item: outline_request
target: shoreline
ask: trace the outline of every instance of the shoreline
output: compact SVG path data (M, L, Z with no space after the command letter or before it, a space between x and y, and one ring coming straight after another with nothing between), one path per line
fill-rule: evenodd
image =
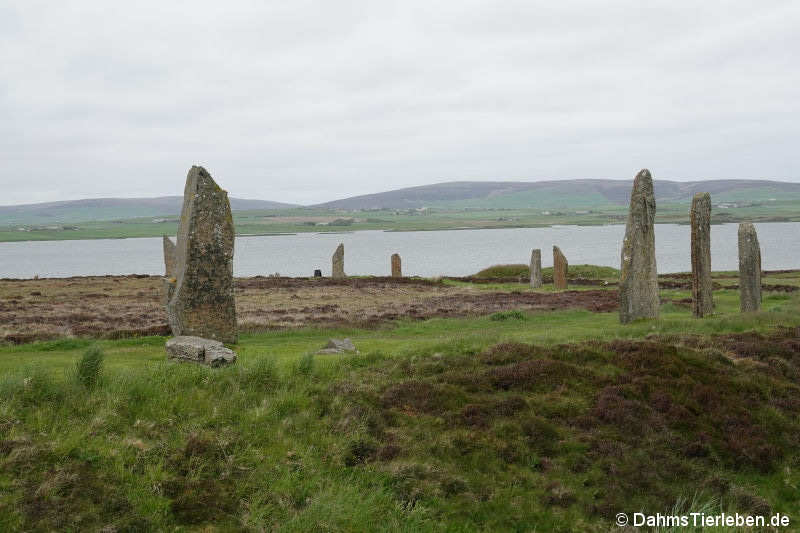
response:
M390 233L409 233L445 231L495 230L522 229L537 229L559 227L591 227L624 226L624 221L615 223L595 223L587 222L540 224L529 224L498 226L487 225L481 226L470 226L418 228L405 229L389 228L372 228L356 229L348 231L326 232L316 230L285 232L243 233L236 233L235 237L289 236L306 235L323 235L350 234L371 231ZM117 236L81 236L72 238L66 235L62 238L5 239L0 236L0 244L7 243L51 242L72 241L116 240L160 238L164 235L175 238L175 233L162 233L147 235ZM744 222L751 222L755 224L774 223L800 223L798 220L787 220L783 217L778 217L771 219L755 220L746 218L713 222L711 226L722 226L728 224L738 224ZM689 222L683 221L656 221L656 225L690 226Z

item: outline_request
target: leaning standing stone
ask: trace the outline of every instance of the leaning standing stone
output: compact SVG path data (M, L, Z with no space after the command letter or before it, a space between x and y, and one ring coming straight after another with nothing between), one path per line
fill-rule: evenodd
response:
M565 290L567 287L567 279L568 263L566 258L559 248L557 246L553 246L553 264L554 262L553 278L554 288L557 290Z
M237 340L237 328L233 280L234 228L227 192L221 189L203 167L193 166L188 174L184 192L184 199L178 231L176 249L175 277L167 307L168 321L175 336L196 336L234 344Z
M340 243L332 257L332 279L340 279L345 278L344 267L344 248L343 243Z
M402 277L401 257L396 253L391 255L391 276L398 278Z
M175 277L176 246L168 236L164 235L163 238L163 248L165 267L165 275L167 278L171 278Z
M541 265L541 249L533 249L531 254L530 265L530 288L536 288L541 287L543 283Z
M620 323L626 323L643 318L657 318L659 314L659 301L655 247L654 220L656 209L652 178L649 170L643 169L636 175L631 195L629 211L621 255L621 268L619 289L620 307Z
M759 311L761 304L761 257L759 243L755 227L750 223L740 223L738 231L739 277L740 297L740 306L741 312L748 312Z
M711 201L709 193L696 193L693 199L690 213L691 225L691 253L692 275L692 291L693 313L694 317L703 317L713 313L713 294L711 274L710 233Z

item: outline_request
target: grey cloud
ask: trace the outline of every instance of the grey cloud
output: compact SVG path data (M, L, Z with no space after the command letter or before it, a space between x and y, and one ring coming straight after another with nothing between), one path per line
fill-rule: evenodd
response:
M444 1L440 2L297 1L289 2L139 2L122 7L89 0L69 3L5 2L0 8L0 177L6 193L0 204L88 197L180 194L184 174L192 163L205 164L235 196L310 203L351 195L454 179L541 179L587 177L631 177L640 166L649 166L658 178L693 179L729 177L799 180L796 146L800 111L797 101L800 4L791 1L617 2Z

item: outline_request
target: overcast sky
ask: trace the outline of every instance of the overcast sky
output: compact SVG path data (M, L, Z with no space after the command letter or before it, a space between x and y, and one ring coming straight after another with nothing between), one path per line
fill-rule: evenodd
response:
M585 177L631 178L640 167L650 167L656 179L769 178L800 182L800 1L475 1L468 0L410 1L140 1L135 2L0 0L0 205L108 196L132 197L180 194L190 165L202 163L232 196L311 204L354 195L451 180L534 180Z

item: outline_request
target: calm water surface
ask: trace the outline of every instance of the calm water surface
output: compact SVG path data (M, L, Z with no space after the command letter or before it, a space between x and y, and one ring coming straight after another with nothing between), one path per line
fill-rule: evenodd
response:
M551 246L558 245L572 264L593 264L619 267L624 225L607 226L558 226L547 228L406 232L365 231L341 234L306 234L275 236L241 237L236 239L234 269L237 276L266 275L276 273L286 276L310 276L317 267L329 276L331 267L330 258L339 242L345 244L345 272L354 275L390 275L390 254L400 253L404 275L434 276L439 275L470 275L490 265L504 263L528 263L531 248L541 248L543 266L552 266ZM162 238L90 240L0 243L0 277L17 278L118 274L163 274ZM800 268L800 223L756 223L762 253L763 269ZM690 270L690 227L678 225L656 225L657 260L659 272L678 272ZM712 225L712 267L716 270L734 270L738 268L736 224Z

